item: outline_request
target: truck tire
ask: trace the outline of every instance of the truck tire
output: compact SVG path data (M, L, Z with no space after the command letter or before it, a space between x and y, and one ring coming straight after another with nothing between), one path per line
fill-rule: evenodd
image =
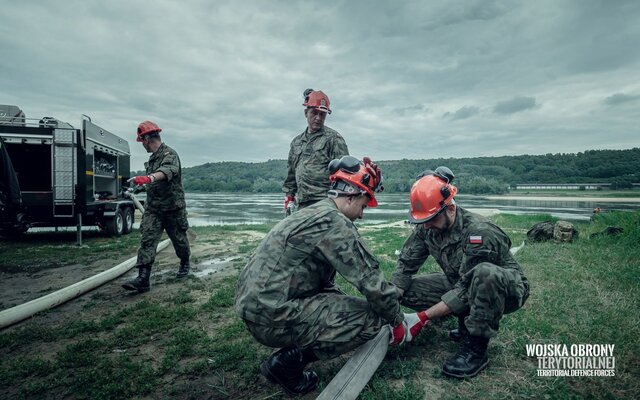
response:
M124 234L128 234L132 232L135 219L133 210L131 207L128 207L124 208Z
M121 208L117 209L114 217L105 221L105 231L108 236L112 236L119 237L124 233L125 221L123 211Z
M23 236L26 232L29 229L25 230L21 229L7 228L9 229L3 229L5 230L0 229L0 238L13 239L19 238Z

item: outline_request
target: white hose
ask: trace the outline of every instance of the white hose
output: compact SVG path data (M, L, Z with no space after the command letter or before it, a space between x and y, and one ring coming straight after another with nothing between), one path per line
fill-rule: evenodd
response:
M136 208L143 214L144 214L145 210L141 203L137 198L133 192L128 190L123 193L125 197L126 197L132 200Z
M513 255L514 255L525 246L525 241L523 241L521 245L516 247L511 248L510 251Z
M137 257L133 257L110 269L93 276L52 293L25 303L0 312L0 329L4 328L29 317L41 311L55 307L96 288L101 285L122 275L132 268L136 264ZM170 244L170 238L160 242L157 248L158 253Z

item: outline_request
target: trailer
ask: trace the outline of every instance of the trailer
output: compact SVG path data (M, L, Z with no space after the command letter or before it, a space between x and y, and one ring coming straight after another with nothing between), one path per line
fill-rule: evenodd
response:
M70 124L50 117L29 120L18 106L0 105L0 234L5 236L23 233L32 227L54 227L77 226L79 244L83 226L96 225L109 235L116 236L131 233L134 222L134 202L124 195L130 175L130 153L128 141L93 123L88 116L83 115L80 130Z

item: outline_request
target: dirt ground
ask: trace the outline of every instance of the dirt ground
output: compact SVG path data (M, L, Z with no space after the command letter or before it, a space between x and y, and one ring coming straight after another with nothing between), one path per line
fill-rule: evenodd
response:
M75 264L53 269L45 269L35 272L0 272L0 310L4 310L49 294L111 268L136 255L127 253L121 257L99 259L87 264ZM192 231L190 236L192 257L191 270L194 275L200 278L213 279L239 271L238 263L248 255L239 255L238 247L244 243L257 243L264 237L264 233L250 230L226 233L222 242L216 234L196 236ZM152 271L151 286L175 283L174 277L179 265L179 260L176 256L173 247L171 245L158 254ZM77 299L69 303L86 301L87 295L103 298L121 297L125 293L121 286L124 282L137 277L137 270L131 269L126 273ZM412 227L403 221L396 221L383 224L363 225L360 231L391 227ZM493 209L471 210L489 217L499 211ZM61 307L72 308L73 304L68 304ZM138 212L137 219L141 218Z
M85 264L74 264L52 269L45 269L35 272L0 272L0 310L5 310L49 294L109 269L135 256L135 253L116 258L104 258ZM222 241L218 235L191 236L191 274L206 281L238 273L249 254L238 252L238 246L248 243L257 243L265 234L260 232L248 230L227 233ZM52 322L70 317L76 312L82 310L87 302L99 299L101 304L99 308L116 306L131 297L135 297L137 293L125 291L121 286L124 282L137 277L137 270L133 268L120 276L91 291L49 311L37 317L46 319L40 323ZM152 270L151 282L152 290L148 295L152 297L155 291L178 291L182 286L175 276L179 266L179 260L175 254L173 247L170 245L158 254ZM15 328L23 323L19 323L8 329ZM95 304L91 309L96 312Z

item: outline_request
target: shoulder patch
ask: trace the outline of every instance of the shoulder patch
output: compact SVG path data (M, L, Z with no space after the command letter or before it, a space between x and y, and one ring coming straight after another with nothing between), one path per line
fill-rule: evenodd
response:
M482 236L478 235L473 235L475 236L469 236L469 243L472 244L482 244L483 242Z
M164 153L164 155L168 155L172 153L169 151L168 151Z

